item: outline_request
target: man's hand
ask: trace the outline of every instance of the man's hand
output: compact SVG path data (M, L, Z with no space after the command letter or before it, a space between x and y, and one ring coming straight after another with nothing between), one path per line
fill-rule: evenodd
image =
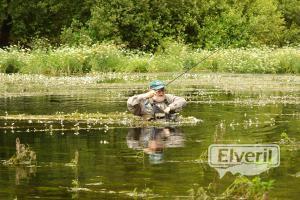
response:
M168 107L164 109L164 113L169 114L170 110L171 110L170 107Z
M153 90L149 90L151 91L147 92L145 96L147 97L145 98L152 98L156 93L157 92Z

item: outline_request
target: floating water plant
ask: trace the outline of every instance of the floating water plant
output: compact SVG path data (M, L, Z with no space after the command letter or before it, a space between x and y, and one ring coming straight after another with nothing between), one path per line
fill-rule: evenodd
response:
M86 130L99 129L103 129L106 131L111 128L118 127L133 127L156 126L161 126L170 125L174 126L195 125L203 121L194 117L186 117L180 116L177 122L163 120L157 121L145 121L138 117L126 112L118 112L105 114L101 113L79 113L77 112L68 114L59 113L52 115L27 115L23 114L17 115L10 115L0 116L0 120L11 121L17 121L22 122L31 126L35 124L39 124L44 123L47 127L38 131L43 131L52 133L53 131L64 130L73 130L77 133L82 129ZM61 127L61 123L62 119L65 123L69 123L69 125L65 124L64 127ZM0 128L9 129L11 126L0 127ZM70 124L74 123L74 125Z
M286 132L282 132L281 134L281 138L279 143L283 145L296 145L296 141L295 138L290 138Z
M16 138L16 153L8 160L3 163L6 165L32 165L36 164L36 153L32 150L30 149L29 145L21 144L19 138Z
M299 149L300 147L300 143L296 141L296 139L295 138L291 138L286 132L282 132L281 134L281 138L279 142L278 142L281 147L285 147L288 148L289 151L295 151Z

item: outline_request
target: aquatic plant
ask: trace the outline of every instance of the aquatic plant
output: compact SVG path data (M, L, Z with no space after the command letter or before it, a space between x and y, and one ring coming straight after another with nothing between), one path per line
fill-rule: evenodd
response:
M184 81L176 81L168 87L168 92L186 98L188 102L194 103L214 105L215 104L227 104L253 106L261 106L281 104L300 104L299 91L300 93L300 76L284 75L239 75L196 73L188 73L183 76ZM84 76L72 77L49 77L42 75L26 75L16 74L8 75L0 73L0 97L6 97L4 98L23 96L60 95L72 95L77 94L84 98L90 94L97 97L97 100L108 102L123 102L125 106L128 96L146 91L149 80L157 79L161 79L167 82L172 78L175 78L178 73L156 73L142 74L136 73L132 74L126 73L103 73L91 74ZM218 98L216 94L231 96L228 99ZM249 118L245 125L251 125L251 122ZM251 97L244 95L244 92L251 94ZM252 126L256 120L252 118ZM108 83L111 79L115 83ZM294 113L299 117L299 113ZM268 93L261 93L265 91Z
M178 121L176 122L163 120L159 121L145 121L138 117L126 112L117 112L105 114L97 112L98 113L81 113L76 112L67 114L61 113L57 113L53 115L27 115L23 114L17 115L10 115L0 116L0 120L11 121L22 121L25 123L30 123L31 125L34 123L40 124L41 123L49 124L49 127L38 131L43 131L50 132L50 135L53 131L70 130L74 130L77 134L81 129L88 130L95 130L104 129L106 132L109 128L120 127L133 127L156 126L161 126L170 125L174 126L195 125L201 122L201 120L194 117L187 117L179 116ZM61 127L61 120L65 122L74 123L76 124L72 126L67 126ZM59 128L56 128L52 125L59 125ZM85 124L85 127L80 126L81 124Z
M282 132L280 136L281 138L279 142L278 142L280 146L290 151L296 151L300 149L300 143L295 139L297 138L291 138L285 131L283 132Z
M205 150L205 152L204 150L196 160L196 162L203 163L207 163L208 159L208 150Z
M71 159L70 163L65 164L65 166L76 167L78 166L79 158L79 153L77 149L74 154L74 158L72 159Z
M263 200L268 199L268 193L272 188L274 184L274 180L264 181L259 177L256 177L251 180L243 176L238 176L225 190L224 192L218 195L214 192L213 192L210 184L207 188L203 187L197 187L197 185L188 191L190 199L200 200L223 199L240 199Z
M197 188L193 188L189 190L188 189L189 197L190 199L195 200L209 200L213 199L208 193L204 187L199 187Z
M296 145L296 139L294 138L290 138L286 132L282 132L280 136L281 138L279 144L286 145Z
M6 165L35 165L36 163L36 153L32 150L30 149L29 145L21 144L19 138L16 138L16 153L8 160L3 163Z
M76 174L76 178L74 179L72 179L71 185L73 186L70 188L68 188L68 191L72 193L72 199L78 199L79 197L79 192L82 191L89 192L93 191L87 188L84 188L80 187L80 183L78 178Z
M274 184L274 180L264 181L262 181L260 177L256 177L251 180L243 176L238 176L234 181L221 195L223 198L244 199L255 199L253 200L263 199L267 194L267 192L271 190Z
M71 185L75 188L79 188L79 180L77 179L73 179Z
M75 155L74 159L71 160L71 163L74 163L74 165L78 165L79 158L79 154L78 150L75 151Z

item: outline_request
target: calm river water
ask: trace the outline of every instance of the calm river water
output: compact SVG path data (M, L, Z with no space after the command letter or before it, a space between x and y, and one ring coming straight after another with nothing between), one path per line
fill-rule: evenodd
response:
M80 130L77 134L73 130L55 131L50 133L46 131L35 131L33 123L23 124L18 127L18 121L0 121L0 161L8 160L15 152L15 141L18 136L21 142L30 146L37 154L37 164L32 166L7 166L0 164L0 199L131 199L136 198L175 199L192 199L189 192L192 188L213 186L215 194L221 194L234 180L237 176L228 172L221 180L216 170L203 161L209 145L217 143L226 144L265 144L278 143L283 132L287 133L290 138L300 141L300 119L299 92L280 91L276 90L244 91L232 92L219 87L198 85L193 83L185 90L173 88L170 92L183 96L190 102L181 114L185 116L193 116L204 121L195 125L155 127L129 127L95 130ZM74 91L59 95L48 94L5 97L0 98L0 109L1 115L10 114L26 114L31 115L79 112L97 112L106 113L118 111L122 112L126 111L126 99L134 93L142 92L142 88L137 88L134 92L127 90L117 96L104 101L102 97L107 94L108 89L101 87L78 92ZM279 167L273 168L259 175L263 181L275 180L273 188L269 193L270 199L299 199L300 191L300 148L281 147L281 162ZM69 164L74 157L75 152L79 153L78 166L73 166ZM151 153L154 147L159 150L155 153ZM110 87L110 91L120 89Z

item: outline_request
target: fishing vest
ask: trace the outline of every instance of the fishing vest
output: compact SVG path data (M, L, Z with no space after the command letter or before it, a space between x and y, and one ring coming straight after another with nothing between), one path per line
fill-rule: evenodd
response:
M156 102L152 99L147 99L144 104L145 112L148 114L145 117L149 118L146 120L168 119L166 118L169 118L170 116L165 114L164 111L169 105L171 103L169 103L166 98L163 102Z

